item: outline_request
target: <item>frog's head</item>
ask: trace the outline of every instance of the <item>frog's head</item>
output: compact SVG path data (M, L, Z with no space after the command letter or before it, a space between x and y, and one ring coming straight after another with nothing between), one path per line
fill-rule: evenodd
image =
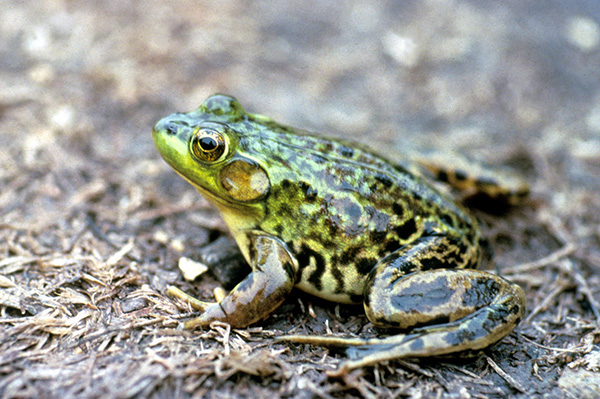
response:
M248 117L237 100L231 97L217 94L210 97L196 110L189 113L175 113L159 121L153 128L153 140L158 150L167 163L178 173L209 199L222 209L237 208L241 206L250 206L259 202L268 193L270 186L268 174L258 161L244 153L241 144L243 126Z

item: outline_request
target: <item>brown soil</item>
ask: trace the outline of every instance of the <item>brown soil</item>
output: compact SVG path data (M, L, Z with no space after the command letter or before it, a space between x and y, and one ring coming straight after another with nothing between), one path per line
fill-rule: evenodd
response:
M0 394L4 398L173 398L206 397L380 398L597 397L600 391L599 309L600 287L600 7L593 1L552 2L541 7L535 2L430 1L378 2L278 2L118 1L4 0L0 14ZM175 110L190 111L213 91L234 94L249 111L264 113L286 124L362 141L391 157L409 149L434 147L513 167L531 183L532 195L528 202L501 215L478 213L494 249L496 270L522 286L528 294L528 315L515 331L483 355L471 360L397 361L355 371L340 380L326 376L344 357L323 349L274 344L273 337L292 331L315 334L342 333L363 336L377 333L358 308L330 304L297 292L268 319L251 328L236 331L219 324L199 332L180 331L177 324L190 315L186 308L163 294L171 283L199 297L209 298L217 280L210 272L194 283L184 282L176 265L182 256L231 264L237 256L229 244L206 247L227 233L217 213L160 159L149 136L154 122Z

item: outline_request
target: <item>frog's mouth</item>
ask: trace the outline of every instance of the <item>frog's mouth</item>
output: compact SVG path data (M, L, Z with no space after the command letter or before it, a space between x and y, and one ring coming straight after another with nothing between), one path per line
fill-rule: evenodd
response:
M245 203L219 195L215 194L209 189L201 186L196 183L181 173L177 171L175 172L177 173L211 203L224 213L227 209L246 210L251 207L252 203Z
M235 206L236 204L225 199L213 193L208 189L199 185L179 171L175 170L176 173L186 181L193 187L203 196L212 203L218 206L218 205Z

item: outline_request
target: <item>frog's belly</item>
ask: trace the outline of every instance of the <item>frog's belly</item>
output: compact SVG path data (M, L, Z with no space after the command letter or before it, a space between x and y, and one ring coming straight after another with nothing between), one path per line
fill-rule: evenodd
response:
M296 286L299 289L310 294L336 303L353 304L359 304L363 303L364 291L366 276L359 277L348 273L335 276L328 269L319 276L308 268L302 271L301 277Z

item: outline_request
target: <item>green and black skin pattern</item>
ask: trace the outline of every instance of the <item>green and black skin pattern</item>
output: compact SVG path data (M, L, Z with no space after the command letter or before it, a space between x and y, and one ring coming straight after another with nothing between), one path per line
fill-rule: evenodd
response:
M337 139L330 139L281 125L264 116L246 113L233 97L216 95L208 98L195 112L174 114L158 122L153 131L154 141L164 159L182 176L218 207L254 272L216 305L199 301L173 288L170 293L188 301L203 313L199 318L189 321L186 326L206 325L215 320L228 322L236 327L243 327L267 316L284 300L294 286L311 294L340 303L355 304L363 303L367 317L375 326L400 328L405 333L374 340L305 336L282 336L281 340L344 348L351 359L337 373L395 358L442 355L485 348L508 334L523 316L525 309L524 293L519 287L496 275L478 270L484 256L484 241L475 218L460 205L438 191L423 177L408 170L405 160L388 161L363 146ZM452 170L443 174L452 177Z

